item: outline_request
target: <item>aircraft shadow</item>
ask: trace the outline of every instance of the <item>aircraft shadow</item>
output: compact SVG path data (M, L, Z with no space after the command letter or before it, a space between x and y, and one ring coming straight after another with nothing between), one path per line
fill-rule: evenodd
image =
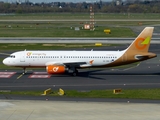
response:
M106 80L105 78L100 75L106 76L113 75L125 75L123 76L132 75L160 75L160 72L147 73L143 72L142 73L128 72L128 74L125 70L125 72L117 72L119 71L113 72L107 72L106 70L102 69L98 70L94 70L84 71L80 71L77 76L74 76L77 77L88 78L102 80ZM64 73L66 74L53 75L51 76L52 78L55 77L66 77L64 78L74 77L71 73ZM24 75L28 75L28 76L32 74L32 72L28 72ZM18 72L18 76L19 75L23 73Z

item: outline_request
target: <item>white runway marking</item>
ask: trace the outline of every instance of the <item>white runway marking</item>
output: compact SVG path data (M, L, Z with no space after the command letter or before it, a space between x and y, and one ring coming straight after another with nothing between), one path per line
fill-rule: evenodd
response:
M13 75L8 75L4 74L6 75L0 75L0 78L9 78Z
M7 74L8 76L8 74L12 75L16 73L17 72L0 72L0 75L4 75Z
M48 75L48 73L46 72L33 72L34 75Z
M33 74L28 77L29 78L50 78L52 76L50 75L35 75Z
M15 72L0 72L0 78L9 78L13 76L13 75L17 73Z

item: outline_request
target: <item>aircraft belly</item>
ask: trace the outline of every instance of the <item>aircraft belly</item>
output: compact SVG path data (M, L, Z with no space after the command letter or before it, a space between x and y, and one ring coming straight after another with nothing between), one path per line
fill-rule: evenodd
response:
M45 63L41 62L31 62L27 65L32 66L46 66Z
M114 61L110 60L107 60L103 59L105 60L96 60L98 61L95 60L92 65L93 66L101 66L109 64Z

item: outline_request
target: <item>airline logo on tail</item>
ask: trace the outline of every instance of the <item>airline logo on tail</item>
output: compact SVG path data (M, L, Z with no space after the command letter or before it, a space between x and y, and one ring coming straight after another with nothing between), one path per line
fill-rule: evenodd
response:
M150 37L145 38L147 39L142 38L138 38L135 43L136 48L140 50L142 50L146 48L150 41Z

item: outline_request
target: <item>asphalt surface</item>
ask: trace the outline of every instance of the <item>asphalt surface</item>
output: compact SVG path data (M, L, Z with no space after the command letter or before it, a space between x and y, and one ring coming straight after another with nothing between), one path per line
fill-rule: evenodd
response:
M96 98L71 98L63 96L58 97L46 96L28 96L12 95L0 94L0 118L4 120L54 120L80 120L84 119L91 120L95 120L99 119L104 120L116 120L114 119L123 120L139 120L137 119L146 120L159 120L160 116L159 114L160 108L159 106L160 100L129 99L118 99ZM0 70L0 72L17 72L9 78L0 78L0 90L6 91L23 90L21 91L30 90L41 90L43 91L48 88L52 88L53 90L57 90L61 88L65 90L74 90L87 91L95 89L112 89L119 88L126 89L149 88L160 88L160 48L158 44L155 44L150 47L150 52L155 52L158 56L155 58L142 62L135 66L127 66L123 68L117 68L95 69L88 69L80 70L79 76L74 77L67 74L65 75L53 75L49 78L30 78L28 77L34 73L32 72L45 72L45 69L37 70L29 70L24 76L20 77L22 70L13 69L11 70ZM102 49L105 50L120 50L125 49L128 45L112 47L99 48L98 50ZM1 59L5 57L4 55L0 55Z
M1 37L0 39L0 43L49 43L47 44L52 43L76 43L74 44L79 43L90 43L88 44L93 43L93 44L95 43L99 43L116 44L128 44L126 43L130 44L135 38L57 38L59 37L55 38L50 38L46 37L42 38L40 37L32 38L34 37L25 38L21 37L15 38L5 38ZM153 35L154 37L151 42L153 44L160 44L160 40L159 36L160 37L159 33L153 33L156 35ZM137 36L139 33L138 31Z
M56 89L62 88L66 90L84 90L103 89L107 89L124 88L122 89L129 88L160 88L160 71L159 64L150 64L151 61L142 62L139 66L131 68L121 69L110 69L104 70L106 69L100 70L102 69L96 70L89 70L91 69L84 70L80 70L79 76L75 77L72 76L67 74L68 75L53 75L49 78L29 78L29 77L33 72L34 71L29 71L24 75L18 79L17 79L21 74L21 70L10 70L12 71L16 71L17 73L10 78L6 78L0 79L0 86L1 90L44 90L48 88L52 88L54 90L58 90ZM35 72L40 71L38 70L34 70Z

